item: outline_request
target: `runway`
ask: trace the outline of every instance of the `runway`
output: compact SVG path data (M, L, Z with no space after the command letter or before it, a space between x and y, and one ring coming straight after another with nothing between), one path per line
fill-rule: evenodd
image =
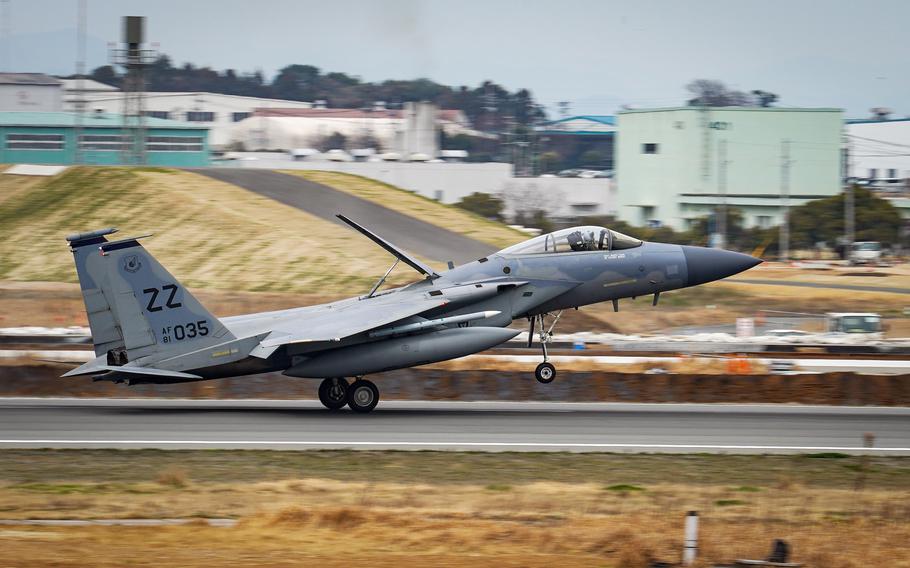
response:
M349 411L330 413L313 401L124 399L68 399L0 398L0 448L148 448L171 449L207 448L224 449L370 449L500 451L787 453L841 452L910 455L910 408L797 406L779 405L459 402L383 401L371 415L357 415ZM875 435L874 449L863 448L863 433Z

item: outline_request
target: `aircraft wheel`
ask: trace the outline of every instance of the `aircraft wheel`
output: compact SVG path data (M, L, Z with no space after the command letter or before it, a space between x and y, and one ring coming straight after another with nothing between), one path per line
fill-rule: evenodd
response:
M368 380L358 379L347 388L347 403L351 410L361 413L367 413L373 410L376 406L379 400L379 391L375 384Z
M349 387L346 379L342 378L328 378L321 381L318 391L320 402L327 408L331 410L337 410L342 408L348 403L347 394Z
M554 366L548 362L540 363L535 370L535 378L541 383L547 384L552 382L556 376L556 370Z

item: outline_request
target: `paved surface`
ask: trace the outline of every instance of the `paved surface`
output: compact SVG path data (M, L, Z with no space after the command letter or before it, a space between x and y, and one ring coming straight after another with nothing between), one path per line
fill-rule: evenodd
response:
M598 451L763 453L862 452L862 435L868 431L876 436L875 451L892 455L910 455L910 408L778 406L770 405L620 404L598 403L535 403L381 402L375 412L360 416L347 411L330 413L313 401L221 400L215 401L144 399L0 399L0 447L227 448L288 449L323 448L476 450L487 451Z
M807 282L801 282L782 280L733 278L726 280L731 283L737 283L784 286L827 289L851 290L856 291L878 292L902 294L910 294L910 289L906 288L856 285Z
M452 260L459 264L484 257L496 250L487 244L384 207L339 190L295 176L268 170L233 168L206 168L190 170L215 179L233 184L349 228L334 216L340 213L365 226L397 245L430 260L441 262ZM365 250L372 245L363 237L355 234L352 229L352 239L361 239ZM377 254L383 253L377 246Z

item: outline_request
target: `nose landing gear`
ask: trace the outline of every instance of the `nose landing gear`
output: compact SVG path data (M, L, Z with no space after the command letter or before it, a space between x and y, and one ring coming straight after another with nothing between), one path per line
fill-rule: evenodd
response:
M544 361L537 366L535 370L535 379L541 383L547 384L552 382L556 377L556 371L555 366L548 362L548 355L547 344L552 342L552 333L562 314L562 309L553 316L553 320L547 328L546 317L553 315L548 313L533 316L530 319L530 328L528 340L528 347L532 344L535 325L539 321L539 329L538 333L543 355Z
M547 384L551 382L555 379L556 373L555 367L550 362L542 362L535 368L535 377L540 383Z

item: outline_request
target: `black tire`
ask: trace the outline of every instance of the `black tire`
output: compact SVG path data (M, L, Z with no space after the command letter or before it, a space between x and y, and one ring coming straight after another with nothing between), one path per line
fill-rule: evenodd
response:
M347 403L351 410L361 413L367 413L373 410L379 402L379 391L375 384L368 380L358 379L347 388Z
M318 391L320 402L327 408L331 410L338 410L344 407L348 403L347 394L349 387L346 379L342 378L329 378L323 380L320 384Z
M548 362L540 363L535 370L535 377L540 383L547 384L552 382L556 377L556 370L554 366Z

